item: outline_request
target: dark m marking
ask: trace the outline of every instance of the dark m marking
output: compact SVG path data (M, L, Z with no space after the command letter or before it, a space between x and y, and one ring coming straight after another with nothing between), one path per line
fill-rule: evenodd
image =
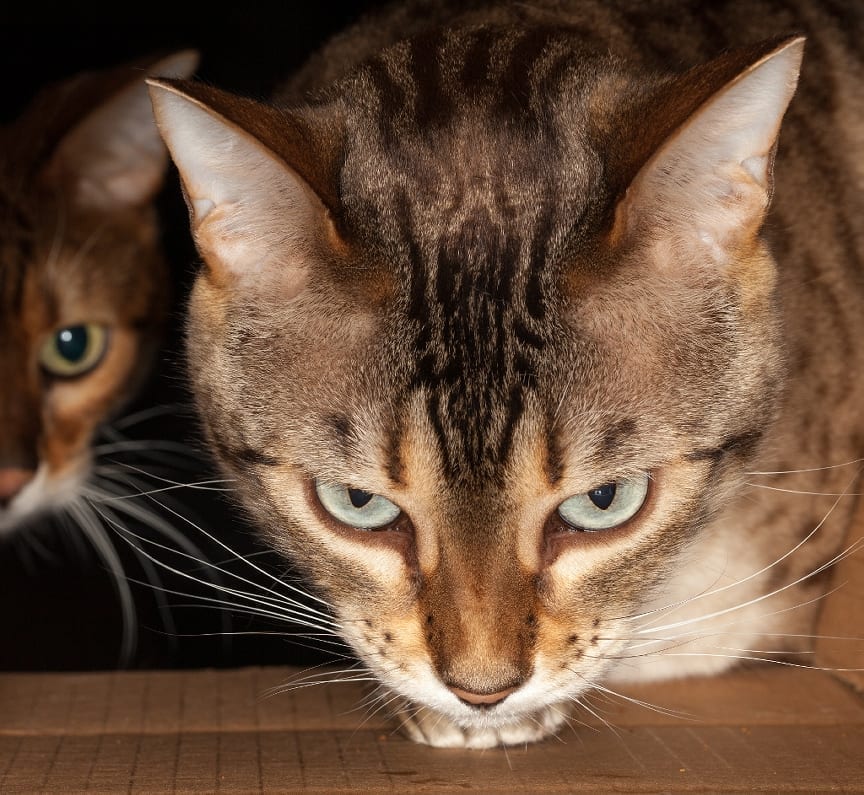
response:
M405 486L405 468L402 456L401 441L403 433L403 422L401 417L397 415L389 425L386 432L387 436L385 458L387 465L387 472L390 479L396 486Z
M634 434L636 427L636 421L630 417L616 422L605 429L601 442L599 452L600 457L604 458L614 453L624 440L630 437Z
M345 414L335 414L327 417L327 422L333 430L338 445L344 450L350 446L353 440L353 428L350 420Z
M508 457L516 427L525 407L524 390L537 388L537 359L547 346L541 327L528 313L518 308L522 302L512 300L520 258L519 236L505 233L486 210L477 210L465 223L438 242L432 269L423 259L412 263L408 316L416 321L414 389L426 389L430 421L437 436L450 474L496 470ZM416 247L408 247L413 256L421 254Z
M441 31L414 38L410 43L413 75L418 84L418 89L414 99L414 115L417 126L422 129L443 123L452 115L452 96L443 89L440 56L444 40Z
M695 462L706 461L718 462L730 454L743 458L748 458L753 454L764 434L763 428L748 431L731 437L715 448L705 448L694 451L687 455L687 460Z
M238 447L227 444L223 441L214 438L214 444L220 456L227 461L236 466L251 464L272 467L280 465L280 460L259 450L246 446Z
M542 28L535 28L523 33L508 58L508 67L502 76L499 97L502 116L506 118L521 118L530 125L536 125L538 120L534 117L533 106L531 102L531 81L536 63L546 50L550 43L550 31Z
M388 70L387 65L380 59L373 59L366 65L366 74L375 87L380 106L380 111L378 115L380 132L384 141L392 141L399 139L398 121L402 118L402 113L407 101L407 95L404 87L397 83Z

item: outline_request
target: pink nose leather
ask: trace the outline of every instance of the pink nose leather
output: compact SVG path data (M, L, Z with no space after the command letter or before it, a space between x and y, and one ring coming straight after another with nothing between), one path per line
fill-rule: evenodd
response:
M31 470L9 467L11 468L0 468L0 507L4 507L9 504L14 497L20 492L33 477L35 472Z
M460 700L476 706L491 706L501 702L508 696L515 691L518 687L511 687L494 693L482 694L464 690L457 687L450 686L449 688Z

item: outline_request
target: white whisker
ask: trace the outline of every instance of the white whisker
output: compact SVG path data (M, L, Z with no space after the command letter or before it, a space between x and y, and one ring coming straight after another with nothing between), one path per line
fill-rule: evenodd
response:
M799 474L812 473L842 468L862 463L864 463L864 459L860 458L855 459L839 464L830 465L826 466L793 470L769 471L757 471L744 473L749 476L767 476L791 474Z
M705 632L697 630L676 635L669 638L653 639L640 643L634 644L631 649L639 648L660 642L675 642L670 648L676 648L692 641L725 635L729 633L719 631ZM843 586L839 585L834 588L805 601L796 603L780 609L761 613L750 618L754 621L759 621L799 609L823 600L841 588ZM726 627L734 627L738 622L736 617L722 623L715 625L714 630L720 630ZM765 637L769 637L772 633L759 632ZM798 637L810 637L817 638L818 636L802 635ZM793 637L791 634L786 637Z
M353 684L367 682L378 683L379 679L368 672L351 672L351 676L345 675L349 672L342 672L339 676L328 677L319 679L310 679L302 682L288 683L268 689L261 695L268 698L299 690L325 685L340 684Z
M296 604L288 596L276 592L260 584L242 577L226 570L216 563L205 560L201 550L173 527L160 519L150 512L139 509L135 502L121 501L111 503L112 507L129 514L156 529L186 551L184 554L163 546L167 550L200 564L201 569L212 572L219 572L240 580L246 584L257 588L289 604ZM109 494L103 495L94 491L91 496L95 497L101 504L112 500L113 496ZM230 561L240 561L247 564L246 556L241 556L226 546L222 545L232 554ZM168 509L165 505L154 500L161 507ZM151 540L147 540L147 542L159 546Z
M784 488L761 484L748 482L744 485L754 488L799 495L808 496L842 497L847 496L862 496L857 492L825 492L802 490Z
M101 514L106 521L118 530L125 541L135 547L157 565L179 576L223 593L239 598L268 609L258 614L284 619L292 618L304 625L323 630L339 627L337 623L327 618L323 619L331 626L310 623L314 621L321 621L323 614L272 590L224 569L216 568L221 573L272 594L274 598L253 594L228 587L212 580L203 580L159 560L132 542L129 537L199 563L204 563L210 568L215 568L210 564L153 540L142 536L112 521L110 517ZM205 598L168 590L165 593L174 593L192 598Z
M217 479L196 482L184 483L180 483L172 482L172 485L149 489L142 489L141 491L119 495L112 496L111 499L116 500L129 500L144 496L150 496L154 495L186 488L205 491L228 492L232 489L218 488L213 484L220 484L228 481ZM95 467L95 472L100 475L110 475L112 470L101 467ZM171 482L152 473L147 473L150 478L164 482Z
M175 589L170 589L163 586L159 589L164 593L189 598L195 603L196 609L211 606L221 610L227 608L238 614L271 619L281 622L291 620L301 625L327 633L332 634L327 627L322 627L306 621L287 618L283 613L221 599L186 592ZM145 586L153 589L159 587L152 584L129 577L127 577L128 582ZM189 578L196 582L213 587L211 583ZM207 604L197 604L202 602Z
M329 610L329 605L325 600L274 576L245 557L239 556L223 541L207 531L187 517L183 515L151 496L152 501L179 519L241 561L251 568L288 591L298 594L303 597L314 601L322 605ZM317 611L319 615L329 618L329 613ZM254 584L258 587L264 589L261 584Z
M693 597L665 607L657 609L638 615L632 616L633 619L668 611L686 604L691 604L699 599L718 594L739 586L758 577L784 561L807 543L823 526L846 494L840 494L817 525L800 541L774 561L749 575L726 585L703 592ZM792 583L744 603L701 617L689 619L659 627L652 627L653 623L660 620L660 616L644 625L636 632L663 631L697 621L704 620L745 607L772 596L796 585L824 570L824 566ZM860 469L849 482L847 488L851 487L861 473ZM840 558L830 561L828 565L834 565Z
M798 578L794 581L768 592L741 603L709 613L675 622L662 626L652 628L650 631L661 632L699 622L704 621L742 609L761 602L794 587L819 574L834 565L848 555L855 548L861 546L861 541L855 543L818 568ZM636 629L637 634L648 631L648 629Z
M588 712L607 727L618 739L622 739L617 729L611 724L588 704L584 697L576 697L571 700L580 707ZM592 727L597 731L599 731L599 727ZM592 683L592 687L597 686Z
M170 404L162 404L135 412L114 420L108 428L111 429L124 429L146 421L150 419L167 414L192 413L190 407L181 403L172 403Z
M133 659L136 646L137 620L133 598L122 563L116 551L107 538L103 528L93 512L88 509L86 503L74 503L68 506L68 510L76 519L81 532L85 534L112 576L112 583L118 595L122 615L120 661L121 666L128 665Z
M148 453L154 451L159 452L163 451L170 452L189 458L197 458L199 454L192 448L182 443L169 440L153 439L149 440L120 440L100 443L93 446L92 451L94 455L101 456L124 452Z
M722 658L753 662L758 662L823 672L862 672L864 668L849 668L825 667L802 663L798 663L769 657L756 656L747 654L727 654L719 652L674 652L668 656Z

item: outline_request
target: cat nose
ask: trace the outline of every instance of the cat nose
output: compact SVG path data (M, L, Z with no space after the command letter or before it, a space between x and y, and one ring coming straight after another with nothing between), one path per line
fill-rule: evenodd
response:
M12 500L31 480L35 474L34 470L9 467L5 468L0 468L0 508L4 508L8 506Z
M479 693L466 690L453 686L448 686L448 689L462 701L472 706L487 708L495 705L501 702L517 689L517 686L509 687L499 691L491 693Z

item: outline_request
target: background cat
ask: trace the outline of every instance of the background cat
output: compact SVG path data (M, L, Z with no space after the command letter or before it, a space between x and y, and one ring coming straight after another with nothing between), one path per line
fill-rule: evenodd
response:
M426 2L400 6L332 42L281 96L315 101L279 110L190 82L154 82L156 116L182 177L196 242L206 264L193 289L188 337L190 364L211 445L272 544L303 566L335 615L333 623L383 685L382 701L401 705L402 726L419 742L476 747L530 741L555 730L588 689L609 682L721 671L738 660L806 654L813 620L857 492L862 452L862 124L861 9L791 3L503 3L470 7ZM808 41L801 87L787 115L804 47ZM758 234L776 189L765 240Z
M76 525L114 576L125 618L121 660L130 662L135 640L135 610L121 560L92 501L93 497L127 495L133 485L124 478L132 473L107 464L105 456L137 449L116 429L108 439L103 428L129 402L149 374L167 322L170 294L154 200L161 188L169 159L155 127L144 81L145 75L191 76L198 54L186 51L168 57L77 76L43 90L17 119L0 130L0 257L0 385L0 535L31 534L50 514L58 524ZM121 515L134 515L141 508L126 500L114 504Z
M119 525L171 549L137 542L164 565L150 562L150 573L116 527L100 517L123 567L138 616L137 646L128 665L152 667L208 667L293 659L321 658L284 641L285 622L236 614L230 643L215 635L226 630L220 612L232 601L230 596L213 592L213 564L231 568L233 555L190 524L192 520L262 565L265 557L261 544L251 536L235 513L211 491L179 489L155 476L179 482L197 482L215 477L201 451L179 363L180 311L188 286L192 249L185 223L186 211L171 173L167 185L153 201L170 267L162 270L161 285L176 296L176 304L166 310L167 331L153 377L97 441L102 455L99 465L114 468L114 475L139 481L122 487L126 495L156 487L154 498L116 499L105 504ZM145 64L151 52L201 51L200 77L262 95L270 91L277 73L270 64L279 60L278 76L283 76L287 54L261 42L285 43L296 62L325 35L357 13L358 8L303 14L300 26L296 9L273 9L235 21L230 26L201 29L200 25L178 21L171 25L115 24L101 15L89 19L85 8L67 16L58 8L49 22L9 19L0 30L0 71L9 76L0 92L0 123L15 125L39 91L50 91L77 72L105 73L124 61ZM0 629L9 642L0 643L0 669L85 669L117 666L119 637L129 622L116 595L117 578L93 552L80 528L69 527L64 519L44 516L28 523L24 532L4 532L0 557ZM188 535L208 565L181 556L189 550L148 525L155 521ZM124 505L148 514L137 520L118 509ZM155 504L172 498L179 517ZM274 561L273 571L284 575L285 563ZM195 449L195 459L189 460L183 444ZM149 580L154 576L166 593Z
M2 270L3 389L0 410L5 430L0 447L0 532L17 530L28 518L73 502L90 473L90 449L97 427L127 402L148 372L164 326L168 309L167 270L161 255L152 201L161 186L168 159L151 118L140 66L106 74L82 76L41 94L17 122L3 130L2 147ZM198 58L184 52L150 66L150 74L191 75Z

